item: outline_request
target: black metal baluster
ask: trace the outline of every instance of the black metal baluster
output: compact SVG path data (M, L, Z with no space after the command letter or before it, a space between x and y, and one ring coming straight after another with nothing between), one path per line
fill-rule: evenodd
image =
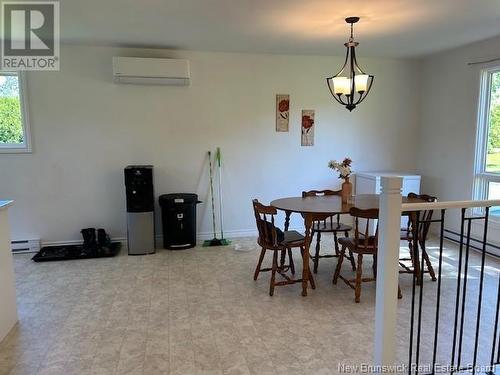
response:
M497 354L496 363L494 364L499 364L500 362L500 332L497 334L499 335L499 339L497 349ZM499 275L499 285L500 283L500 273ZM499 292L500 294L500 290L499 288ZM499 287L500 289L500 286Z
M497 302L496 307L495 320L493 334L493 339L491 353L491 358L490 363L491 369L490 373L492 374L494 373L493 369L494 363L495 365L494 359L495 349L497 344L496 339L497 341L498 329L498 322L500 307L500 272L498 275L497 296ZM500 350L500 346L499 344L499 348ZM498 363L498 358L497 361Z
M423 289L424 281L423 283L424 271L424 258L422 254L421 258L420 273L420 287L419 298L418 317L417 332L416 355L416 368L415 375L418 375L419 365L420 348L421 330L422 313L423 295ZM416 238L414 238L417 254L419 251L418 239L420 223L419 216L417 216L416 223Z
M457 364L457 369L460 368L462 348L463 336L463 332L465 317L465 302L467 287L468 267L469 253L470 249L471 229L471 218L465 218L468 222L467 229L467 237L465 253L464 276L464 281L462 295L461 317L459 339L458 355Z
M497 348L497 355L496 364L499 364L500 362L500 341Z
M500 331L499 333L499 340L497 348L497 353L496 364L499 364L500 362ZM500 276L500 273L499 276L499 277L500 280ZM499 281L499 285L500 283L499 279ZM499 292L500 294L500 289Z
M432 368L432 375L436 374L435 373L435 369L437 354L438 337L439 329L439 322L440 302L441 290L442 268L443 247L444 229L444 223L445 211L443 208L441 211L441 224L440 233L439 250L438 273L437 297L436 310L435 324L434 341L433 353Z
M410 332L409 353L408 374L411 375L412 362L413 348L414 321L415 311L415 305L416 283L416 279L417 277L414 271L412 281L412 294L411 307L410 328ZM418 234L416 228L416 223L418 220L419 212L410 213L410 221L412 219L411 215L414 215L413 220L414 218L413 225L413 242L412 247L417 238ZM414 249L409 249L411 253Z
M482 298L484 279L484 271L486 254L487 238L489 211L490 207L486 207L485 211L484 222L483 244L481 262L481 266L479 286L478 304L476 322L476 327L474 351L473 360L473 365L472 374L474 375L476 372L477 359L477 355L479 339L480 331L479 333L480 326L481 310L482 302Z
M456 295L455 312L454 329L452 349L451 366L451 374L455 373L455 359L456 345L457 331L459 311L460 299L460 288L461 282L462 262L463 253L464 235L464 231L465 217L466 209L462 207L461 212L461 227L460 234L459 257L457 277L457 286Z

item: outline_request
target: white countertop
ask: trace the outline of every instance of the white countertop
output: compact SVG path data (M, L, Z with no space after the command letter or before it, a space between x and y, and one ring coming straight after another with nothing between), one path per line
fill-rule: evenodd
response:
M13 200L0 200L0 210L5 209L12 205L13 204Z

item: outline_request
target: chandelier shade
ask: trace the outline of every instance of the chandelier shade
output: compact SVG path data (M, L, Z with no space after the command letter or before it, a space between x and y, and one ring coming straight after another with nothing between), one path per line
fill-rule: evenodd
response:
M366 73L360 68L357 62L355 50L359 43L354 41L353 36L353 24L359 21L359 17L350 17L345 19L351 26L351 34L348 42L344 44L347 49L345 61L341 69L333 76L327 78L327 84L332 95L337 102L343 105L350 111L351 111L366 98L373 84L374 76Z

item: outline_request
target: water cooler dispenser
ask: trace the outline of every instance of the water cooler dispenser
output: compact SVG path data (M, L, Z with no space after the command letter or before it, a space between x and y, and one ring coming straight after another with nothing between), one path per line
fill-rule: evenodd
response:
M153 168L151 165L133 165L126 167L124 171L125 177L127 216L127 229L128 255L140 255L154 253L155 249L154 214Z

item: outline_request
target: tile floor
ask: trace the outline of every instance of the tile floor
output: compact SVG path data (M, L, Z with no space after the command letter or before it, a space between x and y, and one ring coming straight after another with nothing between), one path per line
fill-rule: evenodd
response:
M330 374L339 372L339 363L350 364L371 361L373 347L374 283L363 285L360 305L353 302L353 291L344 284L332 285L331 278L336 259L322 260L316 277L317 289L304 298L300 296L300 285L278 287L273 298L268 295L269 273L262 274L256 283L251 279L259 252L254 239L236 239L231 246L223 248L198 248L182 251L159 250L155 255L130 257L123 252L117 258L34 264L28 255L15 255L15 262L20 322L0 345L0 374L257 374ZM443 267L443 293L440 332L449 336L453 327L453 317L457 253L455 244L446 243ZM482 327L487 333L481 337L480 359L486 362L490 355L486 350L491 339L491 318L494 314L497 293L496 280L500 263L488 257ZM421 361L429 360L432 350L430 338L434 330L435 292L437 284L426 278L424 285ZM400 281L404 297L399 303L398 336L398 359L407 362L409 313L411 304L411 275L400 275ZM477 271L478 257L475 253L471 258L471 271L469 279L471 300L478 284ZM471 311L465 327L466 347L470 346L475 302L466 308ZM439 344L438 358L449 358L449 340ZM366 272L370 272L371 262L365 262ZM435 256L436 248L431 243L430 253ZM332 243L325 240L325 250Z

